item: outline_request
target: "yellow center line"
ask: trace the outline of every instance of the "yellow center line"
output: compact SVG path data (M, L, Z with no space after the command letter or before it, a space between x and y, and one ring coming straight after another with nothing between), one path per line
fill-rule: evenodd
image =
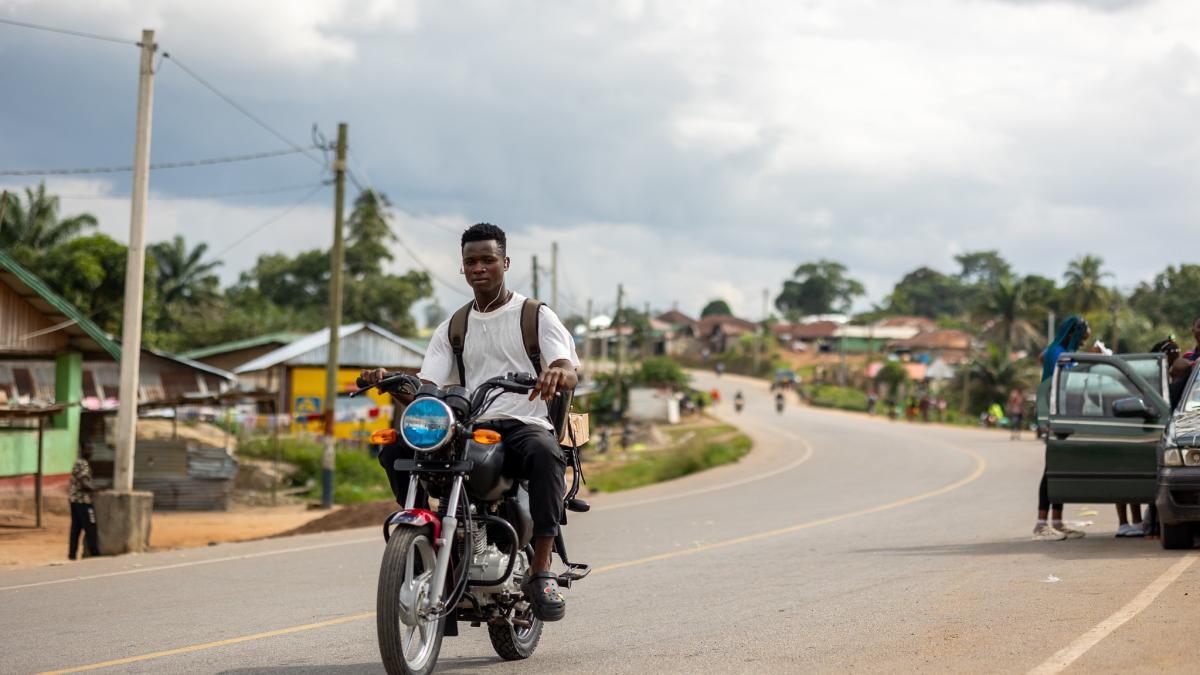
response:
M226 646L256 640L285 635L337 625L375 616L375 612L363 612L318 622L285 628L248 635L161 651L63 669L43 672L37 675L55 675L79 672L134 663L159 658L183 654Z
M593 575L746 543L779 537L799 531L898 508L948 493L961 488L981 477L987 468L987 460L975 450L951 445L940 441L933 442L969 456L975 460L975 467L969 475L939 488L923 493L884 504L768 531L599 567L593 570ZM38 675L53 675L80 672L162 658L327 627L375 616L376 612L364 612L319 622L199 644L64 669L44 672Z

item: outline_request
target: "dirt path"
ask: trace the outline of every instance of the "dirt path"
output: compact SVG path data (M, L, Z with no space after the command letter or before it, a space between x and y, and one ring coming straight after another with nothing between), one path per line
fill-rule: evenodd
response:
M308 510L303 503L275 507L238 507L226 512L156 512L152 518L151 550L203 546L211 543L240 541L265 537L292 530L330 513L319 510ZM44 514L42 530L32 529L33 520L30 516L0 511L0 573L4 570L67 562L67 545L70 521L67 515L51 513Z

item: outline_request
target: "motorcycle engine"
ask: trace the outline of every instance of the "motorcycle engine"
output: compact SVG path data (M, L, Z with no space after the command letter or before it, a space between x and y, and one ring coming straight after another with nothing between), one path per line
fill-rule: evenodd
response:
M502 552L493 544L489 544L483 551L474 555L470 568L470 579L474 581L498 579L505 572L510 557ZM520 590L518 580L524 578L528 565L525 552L518 552L512 574L495 586L474 586L476 590L494 593L501 593L520 594Z

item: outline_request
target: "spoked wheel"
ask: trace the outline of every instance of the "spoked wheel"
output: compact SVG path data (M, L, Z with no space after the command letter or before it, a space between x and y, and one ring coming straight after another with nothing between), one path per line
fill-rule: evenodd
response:
M488 630L492 645L499 656L506 660L522 660L532 655L538 644L542 633L543 622L534 616L530 604L523 601L517 605L513 615L516 621L505 621L501 623L488 623Z
M434 670L441 645L443 620L425 618L422 612L428 608L428 599L432 590L435 555L431 541L432 534L429 528L400 527L390 538L382 560L377 594L377 629L380 652L386 671L392 675L426 675Z

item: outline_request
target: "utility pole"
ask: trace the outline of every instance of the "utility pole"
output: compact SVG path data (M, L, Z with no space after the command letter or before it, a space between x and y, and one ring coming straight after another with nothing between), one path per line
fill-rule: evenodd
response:
M623 285L619 283L618 288L616 310L612 324L617 342L617 350L614 374L615 392L614 407L616 412L621 413L623 408L622 403L621 368L624 352L624 342L620 330L623 300Z
M326 373L325 429L325 445L322 460L322 507L328 509L333 506L333 485L336 460L336 403L338 390L339 352L339 338L342 308L342 281L344 261L343 226L348 125L339 122L336 156L333 166L335 177L335 205L333 247L331 255L330 310L330 332Z
M558 242L551 242L551 307L556 313L560 313L558 290Z
M1046 343L1048 344L1053 341L1055 334L1055 323L1056 319L1055 312L1051 310L1048 312L1047 321L1047 334Z
M585 368L588 367L591 355L591 342L592 338L591 331L591 324L593 312L593 300L589 298L586 304L584 352L583 359Z
M1115 301L1111 306L1112 331L1111 338L1112 343L1110 347L1114 355L1118 350L1119 328L1119 307Z
M133 489L133 473L139 391L139 376L145 257L145 221L148 187L152 121L153 81L153 55L156 50L154 31L145 28L142 32L132 185L130 235L128 244L122 331L119 394L113 488L116 493L130 493Z
M762 317L759 329L754 354L752 375L757 376L759 370L761 359L761 354L763 350L767 325L767 317L768 289L763 288L762 297Z
M539 270L537 256L533 254L532 259L532 296L535 300L539 298Z
M0 228L3 224L4 215L8 199L8 194L7 189L0 194Z

